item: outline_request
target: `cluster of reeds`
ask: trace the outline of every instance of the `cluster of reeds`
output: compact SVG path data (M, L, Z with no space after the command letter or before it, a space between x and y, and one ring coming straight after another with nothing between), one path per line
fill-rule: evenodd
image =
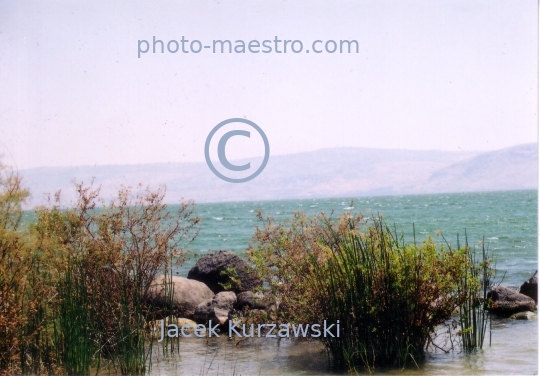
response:
M488 325L492 323L485 306L487 301L487 293L489 288L493 286L494 282L494 272L495 268L492 264L493 260L489 256L484 241L482 241L482 257L479 261L475 251L470 249L466 238L466 247L469 251L468 255L469 259L469 269L467 275L459 281L459 288L462 293L466 297L459 307L459 316L460 332L462 347L465 352L471 352L482 349ZM459 236L457 242L459 248Z
M185 256L183 245L195 236L194 227L199 219L193 216L192 202L184 202L174 214L163 204L164 188L153 191L147 189L133 195L128 187L121 189L116 199L106 204L99 199L99 190L77 184L78 202L71 208L61 207L58 193L48 206L37 209L34 221L21 229L21 205L28 195L16 173L6 170L0 173L0 373L48 373L89 374L103 368L124 374L141 374L148 370L151 338L145 326L156 310L148 306L146 297L153 281L158 273L167 273L173 261L181 263Z
M468 246L454 249L437 245L430 237L421 244L405 244L402 236L391 230L379 216L366 220L360 216L343 215L334 221L322 214L310 220L305 215L296 214L290 223L276 223L270 218L262 229L257 229L248 254L262 277L268 282L268 291L279 303L278 316L282 322L311 323L340 321L340 336L328 336L321 339L331 355L332 364L337 368L356 369L360 367L370 369L380 366L404 366L422 359L430 334L459 307L469 300L473 289L463 290L462 281L475 282L477 276L470 274L472 264Z

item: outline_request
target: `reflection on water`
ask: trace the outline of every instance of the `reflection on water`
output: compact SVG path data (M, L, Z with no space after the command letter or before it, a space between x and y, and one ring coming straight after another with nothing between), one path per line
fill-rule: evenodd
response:
M483 350L477 354L466 355L458 352L447 354L438 353L428 357L420 370L404 372L410 374L491 374L538 374L538 324L537 320L529 321L519 321L501 320L497 323L493 321L492 341L491 348L489 344L489 331L486 335L486 344Z
M280 340L265 338L248 339L241 341L228 339L224 333L220 338L205 339L197 338L181 338L181 352L165 358L159 347L154 348L151 374L176 375L285 375L290 374L309 375L332 374L324 349L318 341ZM440 351L428 353L425 361L419 364L419 368L374 370L376 374L537 374L538 368L538 321L517 321L501 320L494 324L491 348L489 345L489 331L486 336L486 344L484 350L476 354L468 355L457 350L446 354Z
M204 339L182 338L180 353L165 360L162 354L158 354L160 350L155 349L151 373L155 374L178 375L271 375L296 374L328 374L328 361L323 347L319 341L282 340L263 338L246 339L241 341L237 339L230 341L224 334L221 338Z

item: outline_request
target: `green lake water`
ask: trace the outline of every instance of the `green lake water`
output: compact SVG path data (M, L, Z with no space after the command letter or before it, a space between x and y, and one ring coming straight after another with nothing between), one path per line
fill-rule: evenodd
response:
M413 242L413 223L415 228L417 242L430 235L442 243L442 237L436 237L436 231L441 231L445 238L455 247L456 241L456 234L460 233L460 242L464 242L465 229L470 245L477 245L483 238L496 260L498 270L507 272L502 284L515 286L519 286L534 273L537 267L538 254L537 219L537 191L509 191L497 192L446 194L354 198L351 208L351 198L311 199L274 201L200 204L196 205L196 213L201 219L200 233L196 239L189 247L197 255L219 250L230 250L239 254L244 253L257 225L261 224L255 216L257 209L261 209L265 217L271 215L277 220L290 218L294 212L299 211L312 215L322 212L329 214L333 211L335 216L344 212L362 213L366 217L381 214L390 226L396 226L398 232L403 232L407 241ZM177 271L185 276L194 262L192 258Z

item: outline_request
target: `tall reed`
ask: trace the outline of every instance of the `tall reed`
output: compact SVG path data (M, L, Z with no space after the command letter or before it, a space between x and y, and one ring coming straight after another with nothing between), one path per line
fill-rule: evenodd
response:
M87 274L84 270L83 262L70 255L68 258L67 269L58 282L58 296L59 300L58 321L55 327L56 341L63 370L69 374L88 375L94 360L94 356L99 350L94 340L94 310L92 306L92 297L87 284Z
M492 261L489 257L483 240L482 242L482 260L477 260L475 251L470 249L466 237L466 247L468 251L469 265L466 276L460 279L459 288L466 298L462 302L459 307L459 320L461 331L462 348L466 352L471 352L482 349L488 324L491 320L485 307L488 289L493 283L494 269L491 265ZM458 248L459 246L459 235L458 237Z
M145 348L146 330L146 320L143 314L142 303L139 296L132 296L130 289L122 289L120 295L121 297L120 302L119 317L117 323L118 326L116 335L117 341L116 354L115 359L122 375L128 375L145 374L147 359Z

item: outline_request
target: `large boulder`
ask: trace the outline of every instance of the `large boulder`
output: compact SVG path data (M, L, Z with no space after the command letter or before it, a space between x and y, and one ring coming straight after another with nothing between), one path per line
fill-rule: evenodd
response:
M149 291L147 299L149 303L155 307L169 307L169 299L166 293L172 292L172 308L175 315L182 317L191 318L195 312L196 307L214 296L214 294L204 283L191 279L176 276L168 277L166 286L164 276L158 276L154 281ZM172 280L172 284L168 281Z
M488 310L500 316L507 317L519 312L532 311L535 309L535 304L534 300L527 296L503 286L499 286L492 289L487 295L488 300L486 306Z
M531 298L537 303L538 301L537 277L537 271L536 271L533 276L520 287L520 294L526 295L527 296Z
M237 293L250 290L262 285L262 281L257 277L256 273L250 271L249 265L237 255L229 251L220 251L200 258L189 272L187 278L199 281L205 284L215 293L230 290Z

